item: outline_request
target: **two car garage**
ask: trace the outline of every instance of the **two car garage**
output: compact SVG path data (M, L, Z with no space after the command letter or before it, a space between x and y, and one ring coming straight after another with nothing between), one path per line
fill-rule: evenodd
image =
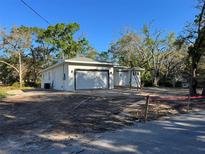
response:
M75 58L62 61L42 71L42 82L41 87L44 88L46 84L50 84L52 89L61 90L71 91L87 89L110 89L114 88L114 81L113 83L114 77L113 78L114 73L113 64L108 62L102 62L83 57L79 57Z
M136 70L130 70L130 68L124 67L114 66L113 63L97 61L88 58L82 57L78 57L72 59L64 60L42 71L42 76L41 87L44 88L46 84L47 85L49 84L52 89L61 90L71 91L87 89L111 89L115 87L113 86L126 86L130 85L131 82L132 86L136 85L138 87L140 86L140 76L138 75L134 75L134 72L139 71L135 69ZM135 82L136 77L139 81L139 83Z

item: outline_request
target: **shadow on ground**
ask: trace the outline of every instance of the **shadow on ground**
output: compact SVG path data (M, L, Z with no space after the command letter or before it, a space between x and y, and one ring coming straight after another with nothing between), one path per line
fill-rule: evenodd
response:
M134 98L120 97L113 97L111 98L73 94L66 95L62 94L53 94L51 95L48 94L44 95L36 95L19 98L10 102L8 101L0 101L0 149L12 149L15 151L26 152L45 147L53 143L58 143L64 141L68 141L68 145L70 140L82 136L86 136L87 133L101 133L107 131L118 129L124 126L130 125L134 122L132 118L124 114L120 114L126 106L128 106L143 99L143 97Z
M131 125L137 120L136 116L132 117L125 112L126 108L133 109L138 105L145 102L144 97L136 96L131 97L116 95L112 96L86 95L60 92L56 91L44 92L39 92L37 89L36 94L25 97L23 96L15 99L0 101L0 153L75 153L159 153L166 153L165 150L169 149L170 153L174 151L178 153L192 152L196 151L197 153L204 152L205 133L204 128L205 123L204 114L199 114L192 117L184 116L171 120L159 121L143 124Z

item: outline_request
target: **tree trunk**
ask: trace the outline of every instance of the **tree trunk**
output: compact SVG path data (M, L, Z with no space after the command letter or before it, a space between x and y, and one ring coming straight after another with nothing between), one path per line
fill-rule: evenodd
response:
M21 53L19 51L19 77L20 89L22 88L22 66Z
M153 84L154 86L158 86L159 79L156 75L154 78Z
M196 73L196 67L197 69L196 64L193 64L192 69L192 75L190 85L190 95L192 96L196 96L197 94L196 90L197 86Z
M202 96L205 96L205 81L203 85Z
M172 81L172 85L174 89L176 86L176 80L175 77Z
M159 70L157 69L155 69L154 72L153 85L157 87L158 85L159 87Z

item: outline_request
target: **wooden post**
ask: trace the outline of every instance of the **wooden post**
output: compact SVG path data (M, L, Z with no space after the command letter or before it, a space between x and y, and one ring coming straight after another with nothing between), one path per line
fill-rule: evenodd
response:
M147 97L146 95L146 97L145 109L144 118L145 123L147 121L148 109L150 98L149 94Z
M190 104L190 93L188 96L187 109L188 113L189 112Z

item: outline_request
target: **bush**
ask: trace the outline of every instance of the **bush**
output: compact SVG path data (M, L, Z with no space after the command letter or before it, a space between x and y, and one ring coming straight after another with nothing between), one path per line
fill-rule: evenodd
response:
M172 81L170 80L163 80L163 79L159 81L159 86L169 87L173 87Z
M0 92L0 100L6 97L7 94L5 92L1 91Z
M14 82L12 85L12 87L17 88L21 87L20 86L20 83L18 82Z
M145 87L152 87L153 85L153 84L152 80L144 80L143 82L142 80L142 85Z
M181 81L177 81L175 85L175 87L182 87L182 82Z
M41 86L41 82L26 82L25 85L27 87L31 87L40 88Z

